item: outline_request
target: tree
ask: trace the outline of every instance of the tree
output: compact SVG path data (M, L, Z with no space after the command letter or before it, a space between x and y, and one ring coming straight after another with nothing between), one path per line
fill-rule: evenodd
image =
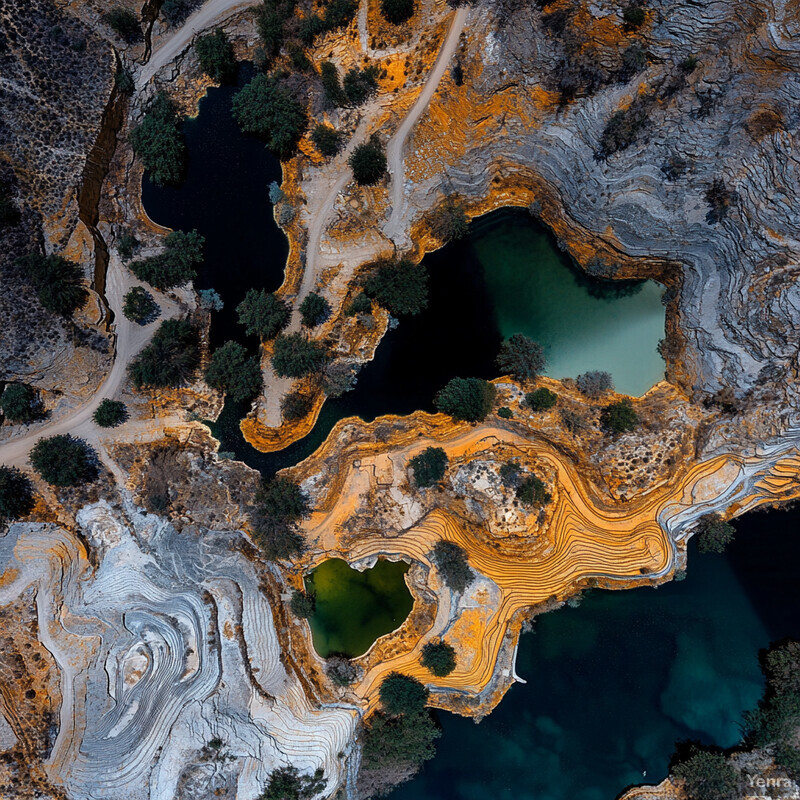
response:
M299 378L323 370L329 359L328 350L322 342L307 339L300 333L278 335L275 343L272 364L275 373L280 377L286 377Z
M683 782L686 795L694 800L728 800L734 796L738 787L738 773L722 754L694 748L692 755L672 768L671 776Z
M189 381L194 375L200 364L200 352L197 329L187 320L169 319L162 322L150 342L131 363L128 370L130 378L136 388L155 388L178 387Z
M93 481L98 475L95 453L84 441L67 434L62 434L38 440L31 451L30 460L36 472L46 481L52 485L62 487L70 487Z
M372 270L364 283L364 290L368 298L374 299L394 316L414 315L427 308L428 298L428 271L421 265L416 265L407 258L396 262L388 260L379 261L372 265Z
M364 762L366 767L374 769L391 766L407 766L415 767L435 755L434 741L442 735L429 712L421 712L414 714L405 714L399 717L392 717L382 712L376 712L371 716L362 733Z
M281 402L281 411L284 419L291 422L295 422L307 416L313 408L313 396L299 391L293 391L284 396Z
M125 262L129 261L140 246L139 240L128 230L120 235L117 241L117 248L120 258Z
M117 427L126 421L128 417L127 409L123 402L105 398L101 402L93 414L93 419L96 425L103 428Z
M87 302L88 294L84 286L84 278L81 266L56 254L46 255L33 251L16 259L16 263L28 276L42 306L53 313L69 318Z
M240 324L244 325L247 335L257 335L263 341L276 337L289 323L291 316L291 308L287 302L264 290L249 289L243 301L237 307L238 320Z
M603 371L588 371L578 376L576 380L576 384L579 391L588 397L595 399L601 396L604 392L613 390L613 383L610 373Z
M344 311L346 316L354 316L362 314L370 314L372 311L372 302L369 297L365 292L360 292L353 297L353 298L345 307Z
M516 490L516 497L523 503L528 506L541 507L548 504L552 498L550 493L546 491L546 487L543 481L535 476L528 476L522 480Z
M347 686L353 684L358 677L358 669L350 660L343 656L335 655L326 659L325 668L326 675L330 678L333 683L338 686Z
M448 675L453 672L456 666L456 656L454 648L450 645L442 641L426 643L422 649L421 664L432 672L436 677L443 677Z
M0 398L0 409L7 420L14 423L27 423L33 421L37 416L37 396L35 390L30 385L21 383L9 383L5 388Z
M254 536L256 542L268 560L287 559L301 553L305 546L304 541L297 529L297 523L309 513L308 503L299 486L291 479L279 476L263 482L255 498L255 504L251 512Z
M397 672L391 672L382 682L379 688L379 698L384 711L393 716L418 713L424 709L429 696L429 691L421 682L414 677Z
M301 316L303 325L307 327L314 327L322 323L330 316L331 310L330 304L325 298L318 294L314 293L309 293L304 299L300 305L299 309Z
M443 478L448 464L448 458L444 450L438 447L429 447L410 460L409 464L414 474L414 478L418 487L423 488L432 486Z
M207 289L198 290L199 304L203 310L212 311L221 311L224 307L224 302L221 296L215 289L211 288Z
M304 591L294 590L291 597L290 606L292 613L297 617L303 619L308 619L312 617L316 608L316 596L312 593L308 593Z
M630 146L648 122L651 99L646 96L638 96L628 108L619 110L613 114L604 128L600 141L600 147L597 157L603 159Z
M554 407L558 401L558 395L544 387L542 387L525 395L525 401L529 408L537 412L546 411Z
M222 83L229 83L235 80L238 67L232 44L222 28L216 28L214 32L198 38L195 47L201 68L211 79Z
M181 128L181 120L176 105L165 92L160 91L152 102L142 122L130 133L130 143L150 174L150 179L159 186L180 184L184 176L186 156L185 140Z
M295 99L289 89L275 77L258 74L233 97L233 115L243 132L254 134L264 139L271 150L281 159L287 159L293 155L297 144L307 125L307 117L305 107Z
M164 0L160 10L162 15L170 25L174 26L182 24L199 4L203 0Z
M414 0L381 0L381 10L384 17L392 24L401 24L414 15Z
M775 695L794 694L800 695L800 641L794 640L788 640L772 645L761 654L762 670L767 681L769 692Z
M522 333L516 333L503 342L495 361L497 368L503 374L508 374L522 381L532 380L538 376L544 368L546 362L543 347Z
M521 474L521 467L517 461L512 460L503 463L499 470L499 476L504 486L511 488L517 488L520 484L522 479Z
M168 234L164 241L164 251L154 256L136 261L130 264L130 269L136 277L163 291L185 284L196 277L195 265L202 263L205 238L195 230L188 232L176 230Z
M147 324L157 318L160 312L160 308L150 293L146 291L143 287L136 286L129 290L124 298L123 311L123 315L128 319L141 325Z
M287 8L282 4L275 3L274 0L265 0L255 12L256 23L265 54L270 58L278 55L283 39L284 20L292 13L293 8Z
M453 591L462 592L473 582L475 577L469 565L466 551L458 544L443 540L438 540L431 553L431 557L446 585Z
M456 419L471 422L480 422L491 412L494 403L496 391L494 385L485 380L477 378L457 378L450 380L435 396L434 403L438 411L452 416Z
M312 131L311 138L314 145L323 157L332 157L338 154L341 150L344 143L344 135L328 124L317 123Z
M33 510L34 504L32 483L28 477L17 468L4 465L0 465L0 528L4 525L27 515Z
M228 341L214 351L204 374L206 382L211 387L225 392L234 402L246 402L256 396L262 388L262 376L258 356L249 356L245 347L234 341Z
M622 16L626 26L630 29L634 29L639 27L645 22L646 16L644 9L635 4L630 4L622 11Z
M629 398L626 398L610 404L603 409L600 416L600 422L602 427L607 431L614 433L621 433L631 431L635 429L639 421L638 415L635 411Z
M258 800L306 800L313 797L323 791L326 786L323 769L319 768L311 775L302 775L294 765L276 768L270 775L269 782Z
M379 72L377 68L370 65L363 69L353 68L346 73L342 82L343 90L347 105L354 107L362 105L377 89L377 79Z
M320 77L325 97L329 105L333 107L340 107L346 104L347 98L342 87L337 68L331 61L323 61L320 65Z
M368 141L357 146L349 157L348 162L353 172L353 176L357 183L362 186L373 185L379 182L387 173L387 161L383 146L377 135L373 134Z
M139 20L133 12L125 8L115 7L103 15L104 20L115 32L122 40L129 44L132 44L141 40L142 36Z
M703 553L723 553L728 544L734 539L735 529L733 525L723 520L718 514L711 513L701 516L698 522L699 550Z
M469 221L464 206L453 197L449 198L428 216L428 224L431 232L440 242L445 243L465 237L469 231Z

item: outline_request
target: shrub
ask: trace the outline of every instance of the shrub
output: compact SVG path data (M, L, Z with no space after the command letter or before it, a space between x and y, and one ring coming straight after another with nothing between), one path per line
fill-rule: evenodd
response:
M697 68L699 61L695 55L689 55L680 62L678 66L681 71L685 74L689 74L693 72Z
M499 475L504 486L511 488L517 488L521 481L521 469L518 462L512 460L503 463L499 470Z
M320 73L321 81L325 97L329 105L333 107L340 107L346 104L347 98L342 87L337 68L331 61L323 61L320 65Z
M274 0L265 0L259 8L255 10L255 16L256 24L265 54L270 58L278 54L283 40L283 34L284 20L294 11L291 4L284 5L275 3Z
M769 693L773 695L800 694L800 642L793 640L788 640L773 645L761 654L762 670L767 681Z
M444 450L438 447L429 447L408 462L413 472L415 481L418 487L423 488L429 487L441 480L444 476L448 463L448 458Z
M625 149L632 144L648 122L650 105L649 98L641 96L636 98L628 108L619 110L614 113L605 127L601 136L599 158L606 158L615 153Z
M326 659L325 668L326 675L330 678L333 683L338 686L347 686L353 684L358 677L358 669L350 660L343 656L334 655Z
M463 205L451 196L433 212L428 217L428 225L431 232L440 242L445 243L465 237L469 231L469 220Z
M16 259L16 263L28 276L42 306L50 312L69 318L87 302L88 295L83 282L83 273L79 265L58 255L44 255L34 251Z
M723 181L719 178L715 178L705 192L705 199L710 208L706 216L707 224L713 224L719 222L727 216L731 206L739 200L739 194L735 191L727 189Z
M0 229L7 227L15 227L21 220L21 214L14 202L10 188L6 185L0 182Z
M328 124L317 123L312 131L311 138L314 145L323 157L332 157L338 154L341 150L344 143L344 135Z
M640 43L636 42L627 47L622 56L622 64L618 76L621 81L625 82L644 69L647 65L648 58L647 53Z
M392 24L401 24L413 16L414 12L414 0L381 0L381 10L384 17Z
M224 302L218 292L212 288L207 289L198 290L199 305L203 310L210 311L221 311L224 307Z
M0 408L8 421L16 423L27 423L33 421L37 416L37 396L35 390L30 385L22 383L9 383L5 388L0 398Z
M513 412L510 407L503 406L498 409L497 413L500 418L505 419L512 419L514 416Z
M195 230L185 232L177 230L168 234L164 241L165 251L154 256L136 261L130 264L130 269L136 277L163 291L183 285L196 277L195 265L203 262L203 247L206 240Z
M297 522L308 514L308 503L299 486L288 478L277 476L263 482L255 498L255 504L251 512L254 538L264 554L269 560L286 559L299 554L304 550L304 541L297 529Z
M613 381L610 374L604 371L589 371L579 375L576 379L576 384L579 391L586 396L595 399L599 397L605 392L613 390Z
M434 403L438 411L451 415L456 419L472 422L482 421L491 412L494 402L496 390L492 384L485 380L477 378L452 378L435 396Z
M446 585L453 591L462 592L474 581L474 574L469 566L466 551L458 544L443 540L438 540L431 553L431 557Z
M275 343L272 364L275 373L280 377L300 378L313 373L322 371L329 359L328 350L322 342L307 339L300 333L278 335Z
M631 402L627 397L623 399L610 404L603 409L600 416L600 424L607 431L614 433L621 433L631 431L635 429L639 421L638 415L635 411Z
M260 136L266 141L267 145L279 158L284 159L291 157L301 136L307 125L307 119L305 107L295 99L289 89L275 77L258 74L233 97L233 114L242 131Z
M393 716L404 714L414 714L423 711L429 696L429 691L420 681L411 676L396 672L391 672L382 682L379 689L379 698L384 711Z
M383 146L378 137L374 133L367 142L356 146L349 158L348 162L353 172L353 177L359 185L373 185L379 182L387 173L387 162Z
M695 800L728 800L734 796L738 787L738 776L736 771L722 754L694 748L693 754L683 761L675 765L671 771L671 776L683 782L685 794Z
M558 395L546 388L542 387L525 395L525 402L532 411L541 412L549 410L556 406L558 399Z
M722 553L733 539L735 534L735 529L733 525L723 520L718 514L710 513L700 517L698 524L698 541L699 551L703 553Z
M364 284L364 290L367 296L375 300L394 316L414 315L427 308L428 298L428 272L422 265L416 265L408 259L402 259L396 263L389 260L377 262Z
M677 155L669 156L660 169L668 181L674 181L678 179L687 172L690 166L689 162L685 159Z
M235 80L238 68L232 44L222 28L217 28L214 32L199 37L196 43L195 48L201 68L211 79L222 83L228 83Z
M353 389L356 382L356 378L358 366L352 364L344 361L336 361L326 365L322 379L322 387L327 397L335 398L340 396Z
M269 186L269 199L274 206L288 198L277 181L272 181Z
M4 525L25 516L31 512L34 506L33 487L28 477L17 468L4 465L0 465L0 526Z
M115 86L122 95L132 95L135 89L135 84L130 72L120 65L116 71L114 77Z
M531 380L538 376L544 368L546 362L542 346L523 334L516 333L503 342L495 362L496 367L504 374L508 374L520 380Z
M129 290L125 296L123 306L123 315L129 320L142 325L146 324L154 320L159 316L160 308L150 293L143 288L136 286Z
M281 402L281 410L284 419L291 422L297 421L307 416L313 408L313 396L297 391L293 391L284 396Z
M46 481L52 485L62 487L70 487L94 480L98 475L95 454L84 441L67 434L62 434L38 440L31 451L30 460L36 472Z
M140 246L140 242L129 230L121 234L117 242L117 248L120 258L125 262L129 261Z
M203 1L201 0L164 0L160 10L162 15L170 25L178 25L184 22L195 8Z
M145 347L129 366L129 375L136 388L156 388L177 387L187 382L193 376L200 364L200 351L197 331L188 320L169 319L162 322L156 331L149 345Z
M295 765L288 765L272 771L267 785L258 800L303 800L314 797L322 792L326 786L323 769L319 768L311 775L301 775Z
M303 325L307 327L314 327L322 323L330 316L331 310L330 304L325 298L318 294L314 293L309 293L304 299L299 307Z
M453 672L456 666L456 657L454 648L450 645L442 641L437 642L429 642L422 647L421 664L430 671L437 677L443 677L448 675Z
M536 476L528 476L521 481L516 490L516 496L524 505L535 507L542 507L550 503L552 496L546 489L544 482Z
M128 417L128 413L125 404L120 401L116 401L106 398L101 401L98 407L93 414L93 419L96 425L103 428L117 427L126 421Z
M104 20L122 40L129 44L140 41L142 37L142 33L138 17L130 10L118 7L115 7L103 15Z
M372 302L369 297L365 292L359 292L344 309L346 316L353 316L361 314L370 314L372 311Z
M314 594L296 590L292 594L290 602L290 607L292 612L297 618L308 619L312 617L315 611L316 605L316 599Z
M363 731L363 755L366 768L374 769L383 767L402 766L415 767L434 756L435 752L434 742L441 734L429 713L406 714L400 717L390 717L380 711L371 716Z
M329 31L346 26L351 22L355 15L358 8L357 0L329 0L325 9L323 21L324 26L324 30Z
M262 385L262 377L258 356L249 356L245 347L234 341L228 341L214 351L204 374L205 379L209 386L224 392L235 402L245 402L252 399L260 392Z
M291 308L287 302L264 290L249 289L243 301L237 307L238 320L240 324L244 325L247 335L258 335L262 341L274 338L288 325L291 317Z
M622 16L626 27L630 29L634 29L639 27L645 22L646 16L644 9L637 5L631 4L626 7L622 12Z
M175 104L164 91L160 91L150 106L142 122L130 133L130 143L150 174L150 179L159 186L179 184L184 176L186 156L185 140L181 128L181 121Z
M363 69L353 68L346 73L342 82L343 90L347 105L355 107L362 105L377 89L377 77L379 73L378 69L373 66L368 66Z

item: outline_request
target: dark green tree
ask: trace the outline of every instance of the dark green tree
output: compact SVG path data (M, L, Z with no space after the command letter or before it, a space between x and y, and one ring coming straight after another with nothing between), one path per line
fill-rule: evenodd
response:
M344 106L347 102L347 97L344 92L336 65L329 61L323 61L320 65L320 75L322 86L327 103L332 107L339 107Z
M502 463L499 471L499 476L504 486L511 488L516 488L520 485L522 478L520 465L517 461L513 460Z
M0 409L7 420L14 423L27 423L32 421L38 416L37 409L37 397L35 389L26 383L9 383L5 388L0 398Z
M280 377L300 378L313 373L321 372L329 361L329 355L327 347L320 341L306 339L301 333L279 335L275 342L272 363L275 373Z
M168 290L193 280L196 276L195 265L203 262L203 250L205 239L195 230L188 232L176 230L168 234L164 241L164 251L154 256L136 261L130 264L130 269L136 277L161 290Z
M377 712L371 716L362 733L364 764L367 769L373 769L402 766L415 767L434 756L435 752L434 743L441 734L430 713L425 711L414 714L407 714L397 717L392 717L382 712Z
M800 641L794 640L787 640L770 646L761 656L762 667L770 692L775 695L800 694Z
M353 299L345 307L345 314L348 316L354 316L362 314L370 314L372 311L372 302L369 297L365 292L360 292L353 297ZM427 291L426 293L426 304L427 302Z
M419 713L425 708L429 695L428 689L414 677L397 672L391 672L382 682L379 689L379 696L382 708L387 713L393 716Z
M338 154L341 150L344 143L344 137L342 133L331 126L326 124L318 123L313 129L311 135L312 142L323 157L332 157Z
M197 329L187 320L169 319L162 322L150 342L131 363L129 367L129 377L136 388L161 388L182 386L192 378L200 365L200 352Z
M222 83L230 83L235 81L238 67L232 44L222 28L217 28L214 32L199 37L196 43L195 48L201 68L211 79Z
M463 238L469 233L469 221L464 206L455 197L450 197L428 216L428 224L431 232L440 242L445 243Z
M387 173L387 162L383 145L377 135L373 134L369 141L356 146L349 158L348 162L353 172L353 177L359 185L373 185L379 182Z
M269 782L258 800L308 800L323 791L326 785L322 768L317 769L313 775L301 775L295 766L290 765L274 769L270 775Z
M353 68L346 73L342 82L343 91L346 99L346 104L352 107L360 106L377 90L379 70L371 65L363 69Z
M723 754L695 748L693 753L685 760L678 763L671 769L671 776L683 782L686 795L693 800L730 800L735 796L738 786L738 774Z
M137 286L130 289L124 298L123 311L123 315L128 319L141 325L147 324L157 318L160 312L160 308L150 293L142 287Z
M293 391L284 396L281 402L281 409L283 417L286 421L294 422L304 418L309 414L313 406L313 397L309 394L298 391Z
M150 174L150 179L159 186L180 184L184 176L186 157L185 139L181 129L181 120L176 105L165 92L161 91L152 102L142 122L130 133L130 143Z
M723 553L729 543L734 539L735 529L733 525L723 520L718 514L711 513L701 516L698 523L699 549L701 553Z
M258 357L249 355L245 347L234 341L228 341L214 351L204 374L205 379L209 386L225 392L227 396L237 403L252 400L262 389L262 376Z
M128 230L121 234L117 242L117 249L121 259L126 263L132 258L134 254L140 247L140 241Z
M47 310L67 318L84 305L89 297L84 285L84 275L79 265L56 254L46 255L34 251L16 259L16 262L28 276L39 298L41 305Z
M621 400L610 404L603 409L600 416L600 422L602 427L607 431L613 433L619 433L628 432L634 430L638 424L639 420L638 416L632 405L631 400L626 397Z
M281 159L290 158L295 151L297 143L307 126L307 117L305 107L295 99L290 90L276 77L258 74L233 97L233 115L243 132L257 135L265 140L269 148Z
M288 559L301 553L305 546L304 540L297 528L297 523L309 513L308 502L297 483L280 475L263 482L255 498L255 504L251 512L252 525L255 540L268 560Z
M494 403L496 391L494 385L485 380L477 378L453 378L437 393L434 399L434 403L438 411L452 416L456 419L471 422L478 422L484 420L491 411Z
M103 428L109 428L119 426L127 420L128 414L125 404L120 401L116 401L106 398L100 402L98 407L93 414L93 419L96 425Z
M428 302L428 274L426 268L407 259L402 259L397 262L386 260L376 262L364 284L364 290L368 298L374 299L394 316L414 315L425 309Z
M4 465L0 465L0 527L27 515L32 511L34 506L33 489L32 483L26 475L17 468Z
M496 366L501 373L510 375L519 380L524 381L532 380L538 376L544 368L546 362L543 347L522 333L515 333L503 342L495 361Z
M623 9L622 15L626 26L630 29L634 29L639 27L645 22L646 16L644 9L638 5L633 3Z
M314 327L322 323L330 316L331 310L330 304L325 298L318 294L314 293L309 293L304 299L300 305L299 309L301 316L303 325L307 327Z
M443 677L448 675L453 672L456 666L456 656L454 648L442 640L437 642L429 642L424 645L422 649L421 664L438 677Z
M84 441L67 434L62 434L38 440L31 451L30 460L35 471L46 481L52 485L62 487L72 487L95 480L98 473L95 453Z
M291 597L290 604L291 611L296 617L304 619L310 619L314 614L316 607L316 598L314 594L303 591L294 590Z
M448 464L448 458L444 450L438 447L428 447L408 462L414 474L414 478L418 487L423 488L432 486L443 478Z
M160 8L161 14L170 25L175 26L182 24L187 19L194 9L200 5L203 0L164 0Z
M521 481L516 490L516 495L519 500L526 505L536 507L541 507L548 504L551 500L551 494L546 491L546 487L543 481L535 476L528 476Z
M255 11L255 20L264 51L269 60L279 53L284 36L284 22L293 12L293 3L278 3L273 0L265 0Z
M438 540L431 553L431 557L446 585L453 591L462 592L474 581L474 574L469 566L466 551L458 544L443 540Z
M538 412L546 411L554 407L558 401L558 395L544 387L542 387L525 395L525 401L529 408Z
M355 16L358 6L357 0L329 0L325 10L323 20L324 30L329 31L335 30L343 27L349 24Z
M414 0L381 0L381 10L384 17L392 24L400 24L406 21L414 15Z
M138 17L131 11L127 9L119 7L114 7L103 15L104 20L122 40L129 44L132 44L141 40L142 33Z
M288 325L291 317L291 308L287 302L264 290L249 289L243 301L237 306L238 322L245 326L246 334L259 336L262 341L273 339Z

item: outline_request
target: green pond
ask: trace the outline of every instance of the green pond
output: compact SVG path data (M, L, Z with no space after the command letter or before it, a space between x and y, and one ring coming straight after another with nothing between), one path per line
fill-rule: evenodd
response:
M322 657L338 654L354 657L364 654L379 637L398 628L411 611L413 599L403 579L410 566L403 562L392 562L380 559L373 568L361 572L350 567L343 559L329 559L310 572L306 578L306 589L316 594L316 610L310 621L314 647Z

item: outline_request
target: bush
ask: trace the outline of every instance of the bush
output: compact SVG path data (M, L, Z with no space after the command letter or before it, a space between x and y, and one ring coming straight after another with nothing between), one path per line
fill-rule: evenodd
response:
M323 769L319 767L313 775L302 775L294 765L288 765L272 771L267 785L258 800L303 800L314 797L322 792L326 786Z
M182 231L172 231L164 240L165 248L163 252L151 257L139 260L130 264L130 269L136 277L163 291L183 285L196 277L195 265L203 262L203 247L206 240L195 229L187 233Z
M435 752L434 743L441 734L429 713L406 714L400 717L390 717L380 711L371 716L363 731L363 754L365 767L369 769L394 766L406 766L415 767L434 756Z
M695 748L693 754L683 761L675 765L671 771L671 776L683 782L685 794L693 800L728 800L734 796L738 787L738 775L736 771L729 763L724 755Z
M516 496L524 505L535 507L542 507L550 503L552 496L546 489L544 482L536 476L528 476L521 481L516 490Z
M471 422L478 422L484 420L491 411L494 403L496 390L494 386L486 380L475 378L452 378L435 396L434 403L438 411L451 415L456 419Z
M723 520L718 514L710 513L700 517L698 524L698 550L703 553L723 553L729 543L734 539L735 529L732 524Z
M200 351L197 331L188 320L169 319L162 322L156 331L149 345L143 349L130 365L128 370L130 378L136 388L156 388L177 387L189 381L200 365Z
M383 145L374 133L368 142L360 144L354 149L348 161L353 173L353 177L359 185L373 185L379 182L387 173L387 162Z
M604 371L589 371L579 375L576 379L576 384L579 391L586 396L595 399L599 397L605 392L613 390L613 381L610 374Z
M217 28L214 32L198 38L195 47L201 68L211 79L223 83L229 83L235 81L238 67L233 47L223 28Z
M115 401L107 398L102 400L98 407L93 414L93 419L96 425L103 428L110 428L119 426L128 419L128 415L126 407L124 403L120 401Z
M523 334L516 333L503 342L494 364L502 374L508 374L519 380L527 381L536 378L544 368L546 361L542 346Z
M137 42L142 39L142 33L138 17L128 9L117 7L112 9L103 15L104 20L122 40L129 44Z
M129 261L138 250L140 246L140 242L138 240L130 231L126 231L125 233L121 234L117 242L117 248L120 258L125 262Z
M450 645L442 641L437 642L430 642L424 645L422 649L421 664L433 673L436 677L443 677L448 675L453 672L456 666L456 657L454 648Z
M462 592L474 581L474 574L469 566L466 551L458 544L440 539L434 547L431 553L431 557L446 585L453 591Z
M272 364L275 373L280 377L300 378L313 373L322 372L329 359L328 350L322 342L307 339L300 333L278 335L275 343Z
M525 401L529 408L536 412L541 412L549 410L556 406L558 399L558 395L546 388L542 387L531 392L525 395Z
M251 515L254 538L267 559L273 560L290 558L300 554L304 548L304 541L297 529L297 522L309 514L307 501L299 486L288 478L277 476L270 480L264 481L256 495Z
M8 227L15 227L21 220L21 214L14 202L10 188L6 185L0 182L0 229Z
M463 205L451 197L428 216L428 226L433 236L443 243L461 239L469 233L469 220Z
M284 419L291 422L297 421L307 416L313 408L314 401L312 396L298 391L293 391L284 396L281 402L281 410Z
M184 22L192 12L203 0L164 0L160 10L162 15L170 25L178 25Z
M6 385L0 399L0 409L7 420L14 423L27 423L33 421L37 416L37 396L35 390L30 385L22 383L11 383Z
M379 698L384 711L393 716L404 714L414 714L423 711L429 696L429 691L420 681L411 676L396 672L391 672L382 682L379 689Z
M137 286L129 290L125 296L123 307L123 315L129 320L144 325L156 319L160 313L160 308L150 293L143 288Z
M800 694L800 642L793 640L787 640L773 645L761 654L762 670L767 681L768 692L773 695Z
M361 106L377 89L377 78L380 70L373 66L369 66L363 69L352 68L345 75L342 83L346 104L353 107Z
M515 488L519 486L521 481L521 469L518 462L512 460L503 463L499 470L499 475L504 486L511 488Z
M418 487L423 488L432 486L443 478L448 464L448 458L444 450L438 447L429 447L408 462L413 472L415 481Z
M513 412L510 407L503 406L498 409L497 414L500 418L505 419L512 419L514 416Z
M641 96L636 98L628 108L619 110L613 114L601 135L599 157L606 158L615 153L625 149L632 144L648 122L650 106L649 98Z
M262 341L273 339L288 325L291 317L291 308L287 302L264 290L249 289L243 301L237 307L238 320L240 324L244 325L247 335L258 335Z
M315 595L304 591L295 590L292 594L290 602L290 607L293 614L297 617L303 619L308 619L312 617L315 611L316 605L316 600Z
M738 192L727 189L723 181L719 178L715 178L705 192L705 199L710 208L706 216L707 224L713 224L719 222L727 216L731 206L737 202L739 198Z
M406 21L414 15L414 0L381 0L381 10L384 17L392 24L400 24Z
M348 686L355 682L358 677L358 669L350 660L343 656L334 655L326 659L325 668L326 674L335 685L340 686Z
M259 393L262 387L262 376L258 356L249 356L245 347L234 341L228 341L214 351L204 375L207 384L213 388L223 391L235 402L239 403L251 400Z
M293 4L278 4L271 0L265 0L259 8L255 10L255 20L264 51L267 57L271 58L278 54L283 40L284 20L293 13Z
M626 398L610 404L603 409L600 416L600 425L607 431L613 433L621 433L631 431L635 429L639 421L638 415L636 413L630 400Z
M622 55L622 64L618 76L621 82L625 82L644 69L647 65L648 58L647 52L640 43L636 42L626 48Z
M269 147L280 159L287 159L293 155L297 144L307 125L307 119L305 107L295 99L289 89L274 77L258 74L234 96L232 105L233 115L242 130L246 133L252 133L264 139Z
M309 293L304 299L299 307L303 325L307 327L314 327L322 323L330 316L331 310L330 303L320 295L315 293Z
M133 78L128 70L120 66L116 71L114 77L115 86L122 95L132 95L135 89L135 84Z
M427 308L428 298L428 272L422 265L416 265L408 259L402 259L398 262L386 261L377 262L364 284L364 290L368 298L374 299L394 316L414 315Z
M142 122L130 133L130 143L148 171L152 182L159 186L180 184L184 176L186 157L185 139L181 130L181 121L176 104L161 90L151 104Z
M372 311L372 302L369 297L365 292L359 292L345 307L344 311L346 316L353 316L361 314L370 314Z
M62 434L38 440L31 451L30 460L36 472L46 481L52 485L62 487L70 487L94 480L98 475L95 454L84 441L67 434Z
M339 397L353 389L356 382L356 377L359 367L345 361L336 361L326 365L322 379L322 387L327 397L334 398Z
M337 68L331 61L323 61L320 65L320 77L325 97L329 105L333 107L340 107L346 104L347 98L342 87Z
M338 154L342 149L344 142L344 138L343 134L327 124L317 123L314 128L311 135L312 142L323 157L332 157Z
M17 468L4 465L0 465L0 527L4 525L27 515L32 511L34 506L33 487L28 477Z
M630 29L634 29L639 27L645 22L646 16L644 9L637 5L631 4L626 7L622 12L622 16L626 27Z
M198 290L199 305L201 309L208 311L221 311L224 307L224 302L218 292L212 288L207 289Z
M16 259L16 263L28 276L43 308L53 313L69 318L86 303L89 294L84 287L83 273L79 265L56 254L46 255L36 252L31 252Z

